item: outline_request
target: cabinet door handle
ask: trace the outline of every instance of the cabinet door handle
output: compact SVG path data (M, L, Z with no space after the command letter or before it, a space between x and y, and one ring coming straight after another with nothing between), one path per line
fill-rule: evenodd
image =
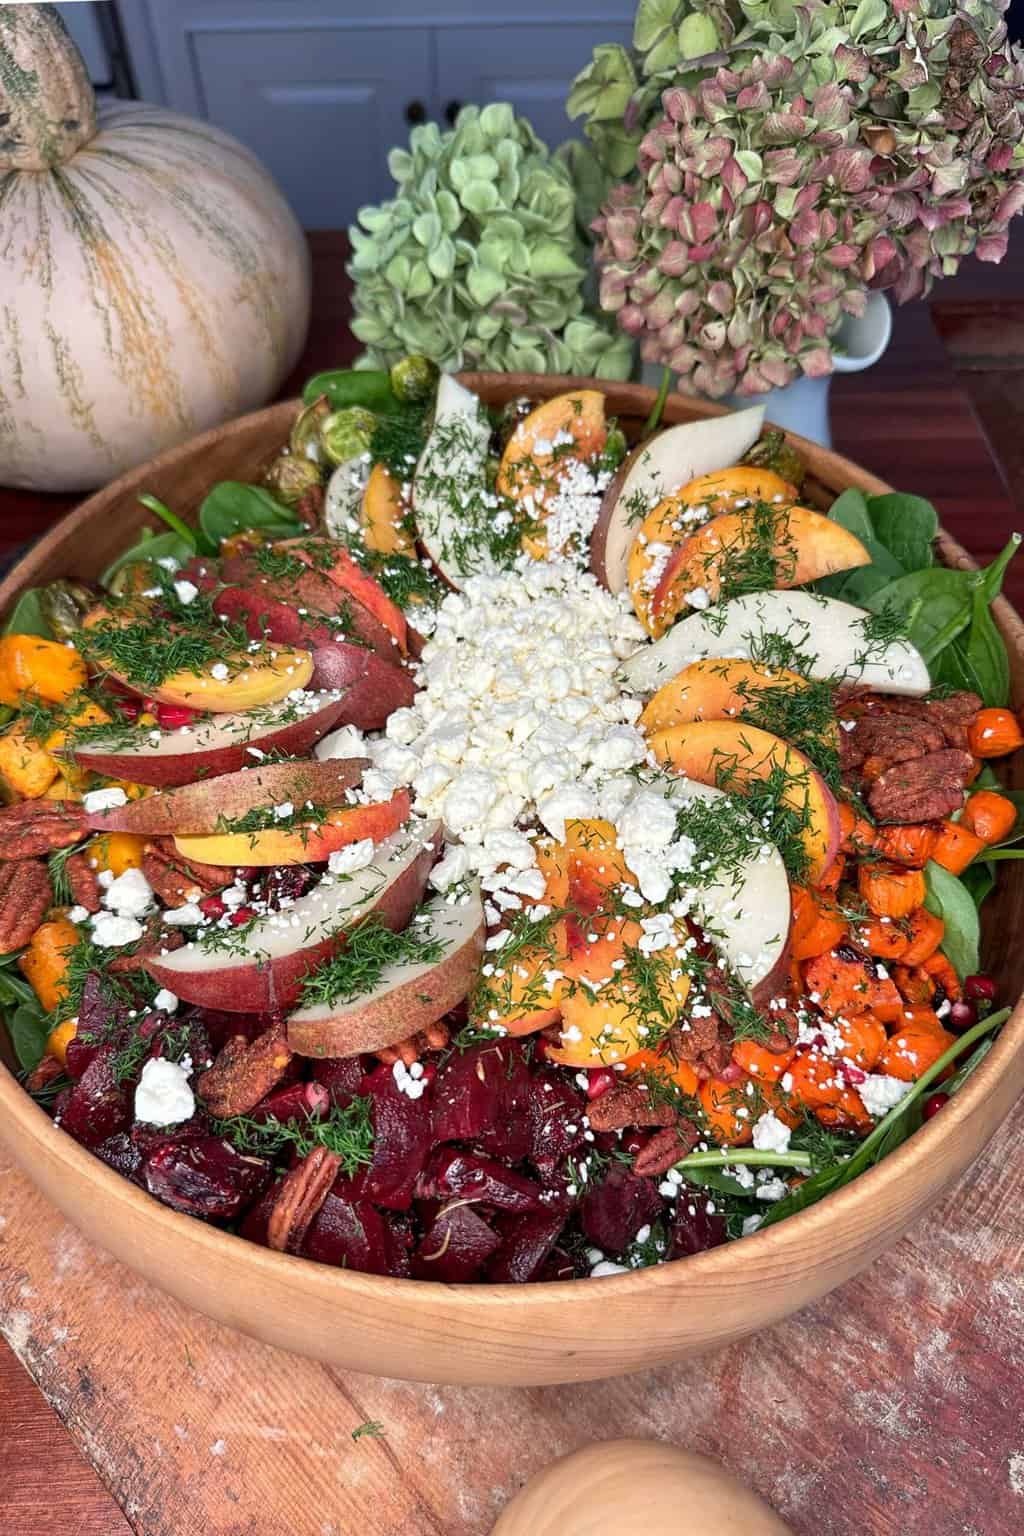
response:
M450 126L454 126L457 117L462 108L463 102L453 99L448 102L444 108L444 116L447 122Z
M425 122L427 117L426 107L422 101L414 99L406 104L404 111L405 120L411 125L416 125Z

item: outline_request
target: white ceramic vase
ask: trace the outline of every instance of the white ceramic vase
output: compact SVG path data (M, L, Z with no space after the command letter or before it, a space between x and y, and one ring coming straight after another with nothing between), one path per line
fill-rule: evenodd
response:
M766 420L830 448L832 443L829 414L829 400L832 374L821 378L800 377L790 385L763 393L728 396L722 403L739 409L763 402L766 408ZM879 360L889 343L892 326L891 308L884 292L870 292L864 315L858 318L846 316L834 338L834 374L859 373ZM642 382L658 387L661 377L661 366L645 364L642 371Z

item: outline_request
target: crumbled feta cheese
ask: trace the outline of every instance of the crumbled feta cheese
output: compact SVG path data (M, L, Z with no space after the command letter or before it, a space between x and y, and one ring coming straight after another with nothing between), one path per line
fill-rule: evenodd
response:
M273 811L274 818L277 820L285 820L291 818L294 814L295 808L293 802L289 801L284 801L274 806Z
M101 898L103 905L120 916L137 918L143 916L153 906L153 889L141 869L132 867L111 882L104 891Z
M203 920L203 914L196 902L187 902L176 908L165 911L162 915L162 920L165 925L176 926L191 926L200 924Z
M790 1144L791 1130L769 1109L755 1122L752 1135L754 1148L761 1151L780 1152L787 1152Z
M755 1194L755 1198L767 1202L775 1202L785 1197L789 1192L788 1187L782 1179L777 1177L771 1177L758 1185Z
M121 807L127 804L128 797L124 789L118 786L112 786L105 788L89 791L83 795L82 804L84 810L89 814Z
M360 730L353 725L346 725L324 737L314 748L314 756L320 760L345 759L367 756L367 745ZM389 736L391 726L392 716L388 721Z
M143 936L145 929L134 917L126 916L104 911L95 915L92 920L92 940L98 947L111 948L121 947L135 942Z
M195 1112L195 1098L189 1083L192 1064L187 1056L180 1064L161 1058L146 1060L135 1094L134 1113L136 1121L157 1126L168 1126L182 1123L190 1119Z
M869 1114L876 1118L881 1118L900 1102L913 1084L884 1074L868 1074L863 1081L857 1084L857 1092Z
M80 924L85 922L90 916L90 912L86 907L76 904L70 908L67 915L69 920L74 924Z
M367 867L372 863L375 855L375 845L372 839L367 838L357 841L331 853L328 859L328 871L332 875L350 874Z
M628 1267L608 1260L602 1260L590 1270L590 1278L599 1278L628 1273Z
M210 676L217 681L225 681L229 676L229 666L224 662L215 662L210 668Z
M198 596L199 588L187 579L174 580L174 591L179 601L183 604L188 605Z
M161 988L154 997L153 1004L154 1009L168 1013L175 1013L179 1004L179 998L172 992L165 988Z
M412 1100L418 1100L426 1090L427 1081L422 1075L422 1067L419 1074L415 1074L411 1067L407 1067L403 1061L399 1060L393 1064L392 1073L398 1091Z

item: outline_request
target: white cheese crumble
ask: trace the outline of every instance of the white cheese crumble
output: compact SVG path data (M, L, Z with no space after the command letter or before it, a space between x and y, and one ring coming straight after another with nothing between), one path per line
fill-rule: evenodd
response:
M217 681L225 681L229 676L229 669L227 664L223 662L215 662L210 668L210 676Z
M199 590L197 586L187 579L180 579L173 582L175 595L181 603L187 605L193 602L198 595Z
M136 1121L157 1126L170 1126L188 1121L195 1113L195 1098L189 1083L192 1067L191 1059L186 1056L180 1064L161 1058L146 1060L135 1094L134 1113Z
M373 861L375 853L375 845L372 839L367 838L350 844L329 854L328 869L331 875L349 874L368 867Z
M105 911L95 915L92 920L92 940L98 946L104 948L113 948L122 947L135 942L142 937L145 931L142 924L136 918Z
M857 1092L869 1114L876 1118L881 1118L899 1103L911 1089L912 1083L883 1074L868 1074L863 1081L857 1084Z
M176 994L165 988L160 988L153 999L153 1009L168 1013L173 1013L178 1009L179 999Z
M142 870L134 867L125 870L123 874L111 881L102 894L102 902L105 907L123 917L139 918L150 910L153 904L153 890Z
M127 804L127 794L123 788L116 786L89 791L84 794L82 801L83 809L89 814L121 807Z
M418 1060L407 1067L403 1061L399 1060L393 1064L392 1073L398 1091L411 1100L418 1100L426 1090L427 1084L422 1065Z
M754 1148L761 1151L780 1152L788 1152L792 1131L769 1109L754 1123L752 1135Z

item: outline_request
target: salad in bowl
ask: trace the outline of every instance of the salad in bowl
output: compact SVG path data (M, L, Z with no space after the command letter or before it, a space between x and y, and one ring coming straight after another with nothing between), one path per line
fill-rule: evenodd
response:
M337 372L311 379L283 452L272 441L260 484L215 483L195 511L142 497L156 523L91 585L67 578L21 594L0 641L0 998L26 1085L64 1132L162 1203L278 1251L368 1274L469 1284L598 1278L679 1260L774 1224L855 1179L941 1110L982 1059L1008 1012L978 965L979 909L1024 830L1017 799L992 769L1024 741L1009 701L1009 661L990 609L1018 539L985 571L947 569L934 561L935 511L916 496L843 493L825 513L810 505L801 455L753 409L662 428L657 411L633 443L591 385L493 410L463 383L411 357L390 373Z

